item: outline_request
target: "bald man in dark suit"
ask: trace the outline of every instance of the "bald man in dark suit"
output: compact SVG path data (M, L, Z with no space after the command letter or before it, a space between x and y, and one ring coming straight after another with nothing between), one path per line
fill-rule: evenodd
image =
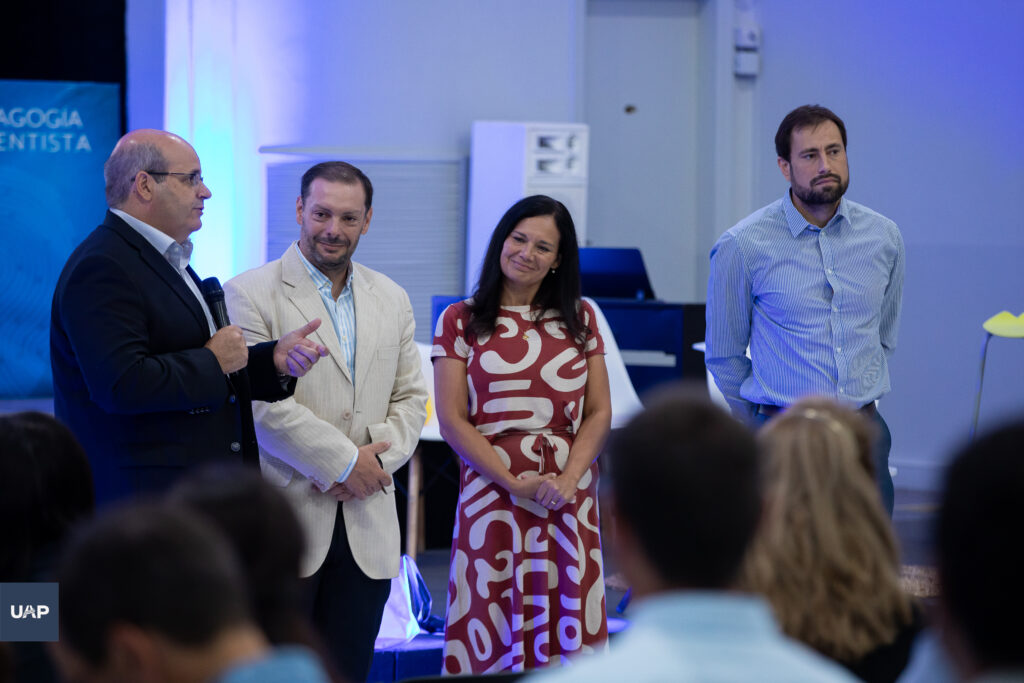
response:
M138 130L121 138L104 167L109 210L103 223L84 240L70 256L55 288L51 321L51 350L56 416L69 426L84 446L94 469L98 503L165 489L185 470L208 461L258 462L258 448L252 422L251 399L275 401L293 394L295 383L327 350L305 337L319 326L319 318L277 340L247 347L240 328L232 325L217 329L195 273L187 264L193 247L189 235L201 227L204 203L212 194L203 181L198 154L184 139L164 131Z

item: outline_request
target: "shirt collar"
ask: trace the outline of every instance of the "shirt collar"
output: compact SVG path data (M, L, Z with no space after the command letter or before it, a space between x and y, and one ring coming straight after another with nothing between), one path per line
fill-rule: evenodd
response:
M297 241L292 245L296 252L318 290L333 299L333 283L321 271L308 261L299 248ZM348 276L344 288L339 296L343 296L348 291L350 291L355 270L350 260L350 266Z
M819 230L819 228L809 223L798 210L793 203L790 190L787 190L782 200L785 214L790 232L794 238L806 229ZM848 202L844 195L840 201L837 211L830 221L826 224L825 228L838 224L839 221L844 220L849 224L848 215Z
M167 260L177 271L183 271L187 268L194 245L190 239L186 239L184 243L179 243L167 234L120 209L113 208L109 210L122 219L137 232Z

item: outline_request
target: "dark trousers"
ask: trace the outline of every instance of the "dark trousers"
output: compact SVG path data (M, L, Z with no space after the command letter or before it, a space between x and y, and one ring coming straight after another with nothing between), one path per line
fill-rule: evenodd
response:
M342 512L339 505L330 549L323 564L315 573L303 581L309 605L312 620L337 668L352 683L366 681L372 662L375 640L380 628L383 612L390 593L391 579L372 579L366 576L354 560L348 541Z
M895 495L893 482L889 467L889 457L891 449L891 433L886 422L878 410L874 410L864 411L866 417L875 423L877 431L877 439L874 446L874 465L876 482L879 488L882 503L891 519L893 515ZM772 416L764 412L758 411L753 418L753 426L760 427Z

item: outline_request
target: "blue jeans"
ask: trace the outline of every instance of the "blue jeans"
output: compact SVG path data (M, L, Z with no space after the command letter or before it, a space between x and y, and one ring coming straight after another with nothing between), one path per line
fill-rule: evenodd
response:
M893 516L895 496L894 484L889 469L889 457L891 449L891 433L887 424L879 412L875 410L870 413L871 419L875 422L878 436L874 449L874 465L876 482L879 488L882 503L890 518ZM752 424L755 429L761 427L770 417L760 412L756 412L753 417Z

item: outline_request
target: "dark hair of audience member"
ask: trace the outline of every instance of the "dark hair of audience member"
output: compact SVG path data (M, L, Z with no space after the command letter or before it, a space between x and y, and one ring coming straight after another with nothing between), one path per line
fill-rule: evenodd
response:
M60 622L62 643L93 667L106 665L108 637L114 625L125 622L156 633L181 646L201 647L229 628L249 624L251 619L241 571L227 541L195 512L152 503L113 507L75 533L58 567L57 578L61 588Z
M74 524L91 516L94 510L94 493L92 472L84 451L69 429L50 415L39 412L22 412L0 416L0 520L0 582L21 582L52 581L52 572L63 543ZM8 680L20 683L49 683L57 680L57 673L42 642L0 643L0 681Z
M17 683L18 679L15 676L14 670L15 664L15 656L12 643L4 642L0 642L0 683Z
M1004 669L1018 670L1024 666L1024 596L1020 590L1021 568L1024 563L1024 506L1024 419L990 431L958 451L945 474L945 486L936 526L937 559L943 608L969 652L971 668L979 672Z
M299 576L303 537L299 523L287 500L256 472L240 468L213 467L199 470L186 476L167 495L168 502L193 509L224 534L240 561L256 619L272 642L290 642L293 635L295 608L300 599Z
M746 560L741 586L767 597L784 632L828 657L852 667L857 666L866 655L892 643L914 620L913 600L899 586L899 548L873 478L869 432L856 413L825 399L802 399L766 425L758 434L765 462L766 514Z
M678 387L655 396L646 409L613 435L605 452L610 465L610 491L614 497L616 514L637 538L650 564L668 585L687 588L720 589L732 586L743 557L758 524L761 507L758 460L755 441L749 430L694 389Z
M330 671L330 658L324 656L326 651L301 608L300 562L304 549L303 531L291 505L280 490L268 483L254 470L240 467L212 466L193 471L175 485L167 496L168 503L184 506L196 512L223 533L240 561L254 618L272 644L303 644L316 652L333 680L341 680L335 671Z
M75 523L93 514L94 498L92 473L85 453L68 428L51 416L38 412L22 412L0 416L0 519L6 520L0 526L0 581L9 582L46 580L58 553L60 544Z

